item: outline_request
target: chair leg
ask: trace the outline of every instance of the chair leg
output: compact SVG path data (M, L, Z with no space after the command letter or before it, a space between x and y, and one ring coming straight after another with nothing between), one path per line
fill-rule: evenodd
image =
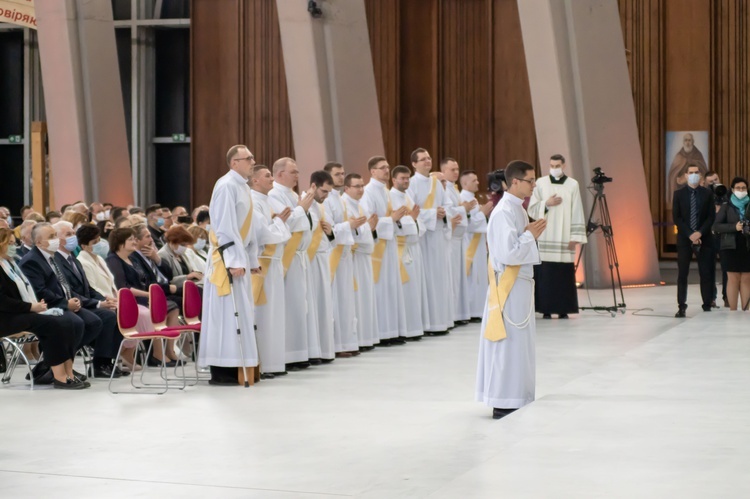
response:
M33 391L34 387L34 378L31 366L30 366L29 361L22 349L14 340L7 338L2 338L0 344L8 343L14 350L10 360L7 365L6 372L2 379L2 383L6 384L10 383L11 378L20 359L23 358L29 373L30 383L30 390ZM5 349L2 347L2 354L5 355Z

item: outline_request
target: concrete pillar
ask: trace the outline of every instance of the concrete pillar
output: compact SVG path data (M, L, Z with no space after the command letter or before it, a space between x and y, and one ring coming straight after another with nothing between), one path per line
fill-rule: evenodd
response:
M132 186L125 120L111 4L110 0L36 0L35 4L49 140L50 166L52 173L52 188L56 202L62 204L82 199L88 202L107 201L124 206L133 202Z
M566 157L571 175L581 183L585 211L588 216L594 197L585 187L590 184L593 168L599 166L615 180L605 187L623 284L659 283L660 276L642 157L621 29L617 0L519 0L518 4L530 83L539 154L543 172L552 154L559 153ZM588 287L609 287L610 281L604 242L601 232L590 236L585 256L585 280Z
M349 172L367 173L367 161L371 156L384 154L384 150L364 0L328 0L318 3L324 14L317 20L307 12L308 0L277 0L296 159L301 171L301 185L306 186L311 172L322 168L327 161L336 160L343 163Z

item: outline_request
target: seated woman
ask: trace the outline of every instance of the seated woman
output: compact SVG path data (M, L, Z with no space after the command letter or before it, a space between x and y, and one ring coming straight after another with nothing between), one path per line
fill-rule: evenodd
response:
M136 243L135 232L129 228L120 228L113 231L110 236L109 242L110 252L106 259L106 263L114 278L116 288L128 288L132 291L140 305L148 307L149 295L148 290L150 285L156 283L138 266L134 265L131 256L136 250ZM162 360L166 354L168 367L176 366L177 356L174 348L175 340L169 340L167 351L163 352L161 348L161 342L154 342L152 353L153 358L148 359L148 365L156 367L161 365ZM167 326L175 326L179 324L179 312L177 304L168 299L168 307ZM174 285L170 285L170 291L174 292L176 290Z
M732 180L731 187L732 192L729 202L722 205L717 213L713 227L714 232L720 234L720 253L722 261L726 263L727 277L727 299L731 310L736 312L739 294L742 309L746 309L750 300L750 245L748 239L743 230L743 222L750 222L750 199L748 195L748 181L741 177L736 177Z
M189 246L193 245L195 241L192 235L183 227L179 225L175 225L166 231L164 235L165 245L157 252L168 267L171 272L171 278L170 283L176 285L180 290L186 280L191 280L199 284L203 279L203 273L194 268L186 255Z
M78 230L76 234L81 251L77 258L81 264L91 287L105 297L117 298L117 289L113 276L104 259L109 255L109 245L107 241L102 239L99 228L92 224L84 224ZM148 307L139 304L139 319L137 325L138 331L153 331L153 326ZM124 367L131 371L141 370L141 366L134 363L135 351L133 347L123 345L122 358Z
M208 234L206 230L196 225L191 225L187 229L195 240L194 244L188 247L185 255L188 260L192 264L193 268L205 274L207 262Z
M7 336L27 331L35 334L39 340L45 363L50 366L54 377L53 386L58 389L79 389L88 388L90 384L79 379L73 374L73 361L80 338L71 319L65 316L45 315L47 308L46 303L37 301L34 291L14 260L16 248L14 235L10 229L0 229L0 335Z

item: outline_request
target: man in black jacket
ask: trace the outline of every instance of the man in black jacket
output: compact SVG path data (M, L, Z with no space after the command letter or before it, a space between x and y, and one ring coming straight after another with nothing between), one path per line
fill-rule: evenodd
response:
M82 307L82 297L77 293L64 281L64 277L54 257L60 245L55 229L48 223L38 223L32 231L32 238L35 246L21 261L19 266L29 281L38 299L46 302L49 308L59 308L63 310L65 315L70 317L76 329L76 334L79 339L76 349L92 343L97 339L103 328L103 323L96 315ZM86 377L76 373L82 380Z
M54 257L56 263L72 291L76 293L81 301L82 308L96 315L103 323L102 330L95 343L93 360L95 377L109 378L114 370L116 378L124 373L112 364L118 353L120 344L123 338L118 327L116 313L117 302L114 297L105 297L90 286L82 266L72 253L78 245L77 239L71 222L61 221L53 225L60 240L60 246Z
M713 194L710 189L700 186L701 178L701 171L699 165L695 163L689 163L686 174L687 186L675 192L673 199L673 220L678 229L677 240L678 266L678 311L675 317L685 317L688 273L693 254L695 254L698 263L703 310L707 312L711 310L714 289L712 265L715 265L713 257L711 228L714 222L715 214Z

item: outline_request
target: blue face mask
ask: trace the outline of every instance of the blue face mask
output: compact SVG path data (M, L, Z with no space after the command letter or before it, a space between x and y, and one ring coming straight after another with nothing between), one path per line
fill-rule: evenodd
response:
M10 258L15 258L17 255L17 247L13 244L12 244L8 246L7 251L7 256Z
M160 217L159 217L156 222L157 226L160 227L164 226L165 220L164 222L164 218Z
M108 241L102 239L92 247L93 253L103 258L107 257L109 253L109 246Z
M64 244L65 249L71 252L75 250L77 248L78 244L77 236L74 235L69 237L65 239L65 246Z
M694 173L688 175L688 183L693 186L695 186L699 184L700 180L700 174Z

